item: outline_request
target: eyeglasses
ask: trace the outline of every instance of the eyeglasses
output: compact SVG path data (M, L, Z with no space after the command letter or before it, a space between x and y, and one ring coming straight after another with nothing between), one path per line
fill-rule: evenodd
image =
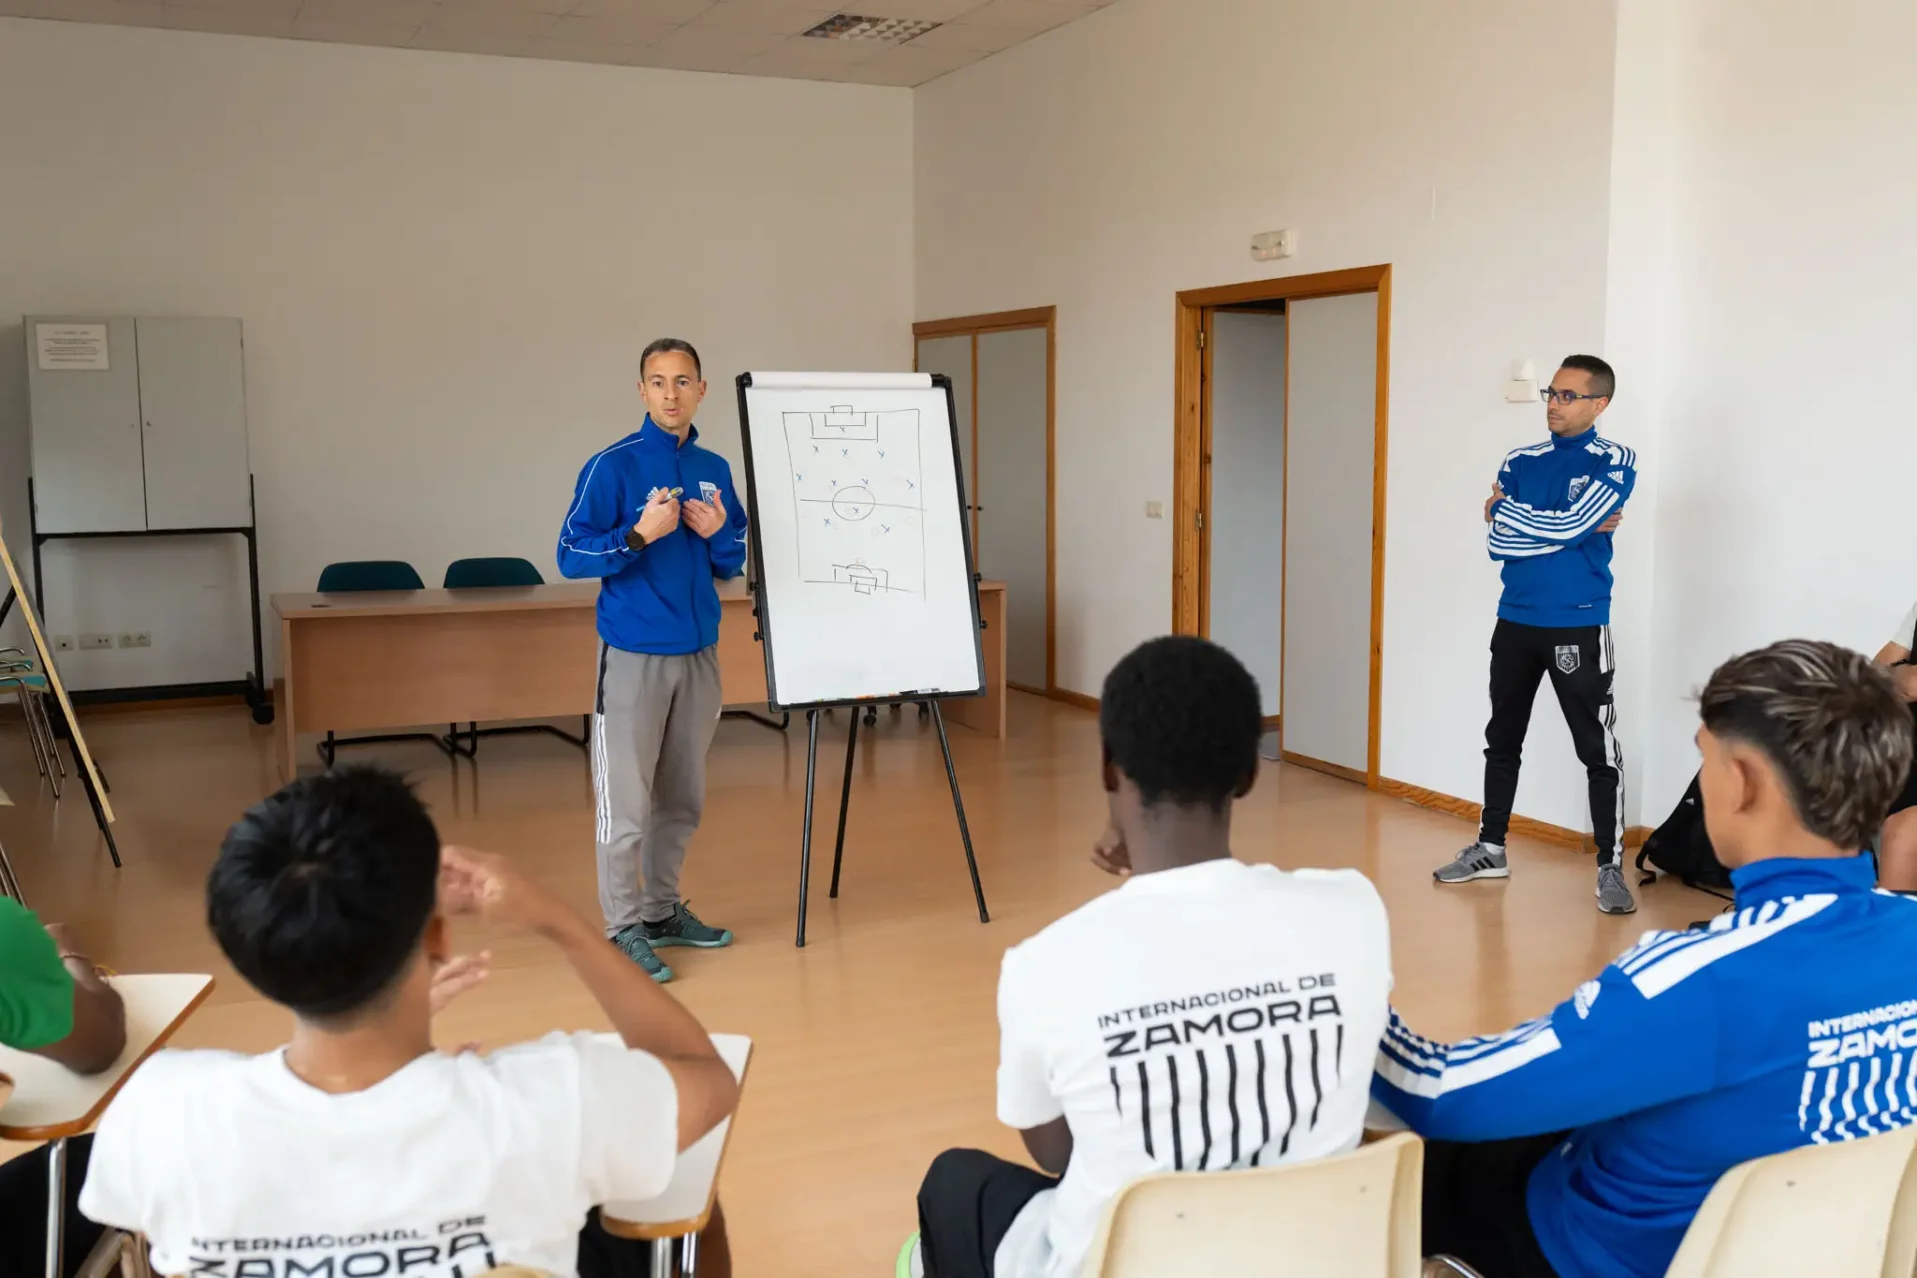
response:
M1546 403L1554 402L1567 406L1580 400L1607 398L1606 396L1582 394L1566 390L1559 390L1547 387L1540 390L1539 394L1542 401Z

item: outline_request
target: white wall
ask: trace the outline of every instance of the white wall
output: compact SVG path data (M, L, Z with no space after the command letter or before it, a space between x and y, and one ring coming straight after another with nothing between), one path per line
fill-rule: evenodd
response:
M1283 314L1221 311L1213 314L1211 330L1211 461L1209 637L1235 654L1259 682L1264 716L1281 713L1281 677L1284 525L1286 318Z
M233 315L246 321L252 452L258 485L264 591L310 590L323 564L342 558L409 558L434 585L448 560L465 555L522 554L551 576L555 531L583 459L637 425L636 354L647 339L672 332L700 345L712 390L702 420L707 439L739 464L733 375L751 366L910 368L912 189L909 91L0 19L0 330L0 520L24 550L24 371L19 316L44 310ZM55 631L151 629L153 649L74 656L62 664L77 688L234 678L250 663L239 556L224 545L90 545L48 553L49 610Z
M1676 67L1669 393L1656 517L1652 700L1647 817L1662 818L1695 768L1689 697L1724 657L1790 635L1828 638L1874 653L1917 595L1912 483L1917 444L1911 407L1912 297L1917 295L1917 133L1917 7L1900 0L1856 0L1838 7L1809 0L1677 0L1664 50Z
M1512 358L1551 359L1604 341L1614 5L1607 0L1483 0L1444 6L1413 0L1127 0L916 91L917 301L921 318L1055 303L1058 308L1058 669L1061 686L1090 692L1130 646L1170 627L1171 522L1145 520L1143 502L1172 496L1174 294L1178 289L1384 262L1394 266L1381 764L1385 775L1456 795L1477 796L1497 574L1485 555L1480 507L1504 452L1543 435L1542 408L1505 406L1499 392ZM1519 810L1564 825L1589 826L1585 781L1557 715L1538 715ZM1296 227L1302 247L1293 260L1264 266L1248 259L1251 234Z

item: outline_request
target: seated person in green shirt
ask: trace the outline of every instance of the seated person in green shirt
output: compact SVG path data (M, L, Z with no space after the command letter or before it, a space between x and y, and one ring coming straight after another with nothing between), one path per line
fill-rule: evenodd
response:
M125 1047L125 1010L119 995L97 975L93 963L77 952L57 926L43 926L35 915L10 898L0 897L0 1045L41 1055L84 1075L109 1069ZM0 1275L40 1275L45 1262L48 1164L45 1145L0 1166ZM76 1273L103 1230L80 1215L76 1203L86 1177L91 1137L70 1140L66 1184L65 1268L68 1275Z

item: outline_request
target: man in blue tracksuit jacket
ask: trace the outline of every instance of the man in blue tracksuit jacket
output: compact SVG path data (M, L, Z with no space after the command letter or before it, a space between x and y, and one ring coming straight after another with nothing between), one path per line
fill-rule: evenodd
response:
M739 575L746 558L746 518L725 459L699 446L692 420L706 389L695 349L679 339L660 339L642 353L640 389L649 413L640 430L590 458L581 472L557 542L558 567L567 578L600 578L596 621L602 642L591 744L600 900L609 937L658 981L672 977L654 948L677 945L715 947L731 943L731 932L706 925L688 910L677 888L686 850L703 812L706 756L723 703L716 649L721 608L713 580Z
M1610 627L1612 537L1637 478L1633 450L1597 436L1596 424L1616 389L1613 369L1597 356L1574 355L1566 359L1543 394L1551 438L1507 455L1484 509L1490 556L1502 564L1503 592L1491 645L1490 700L1482 815L1478 839L1433 874L1440 884L1509 876L1505 842L1518 784L1522 749L1539 683L1548 672L1579 758L1587 770L1594 837L1598 850L1597 903L1605 913L1630 913L1637 907L1623 876L1621 862L1624 814L1622 756L1615 729L1614 658Z
M1719 1177L1738 1163L1805 1145L1857 1139L1917 1122L1917 900L1877 890L1872 859L1863 853L1907 775L1913 748L1909 714L1887 675L1861 655L1826 643L1793 639L1729 661L1714 674L1700 697L1703 815L1714 850L1733 873L1735 910L1688 932L1652 932L1549 1014L1504 1034L1444 1045L1413 1035L1394 1014L1379 1053L1373 1097L1426 1138L1424 1252L1456 1256L1490 1278L1653 1278L1666 1272L1692 1219Z

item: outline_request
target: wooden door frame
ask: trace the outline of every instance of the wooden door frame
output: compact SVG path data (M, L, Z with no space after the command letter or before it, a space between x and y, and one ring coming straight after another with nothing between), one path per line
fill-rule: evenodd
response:
M1046 489L1045 553L1046 559L1045 610L1046 627L1045 688L1026 689L1009 681L1007 685L1050 697L1057 690L1056 655L1056 356L1057 342L1055 305L924 321L914 322L914 371L918 371L918 342L930 338L965 336L971 337L972 393L970 430L972 470L975 482L979 474L978 455L978 337L987 334L1041 328L1046 331L1046 429L1045 433ZM978 544L978 515L982 504L979 493L971 491L973 546Z
M1173 630L1180 634L1203 634L1208 630L1209 602L1201 588L1209 576L1209 529L1199 527L1199 514L1210 511L1209 401L1211 372L1210 314L1213 309L1254 302L1291 301L1375 292L1378 298L1367 738L1367 761L1364 773L1287 754L1285 758L1378 788L1380 781L1380 738L1388 416L1391 265L1371 266L1182 291L1177 294L1175 333ZM1287 402L1290 370L1288 357L1286 373Z

